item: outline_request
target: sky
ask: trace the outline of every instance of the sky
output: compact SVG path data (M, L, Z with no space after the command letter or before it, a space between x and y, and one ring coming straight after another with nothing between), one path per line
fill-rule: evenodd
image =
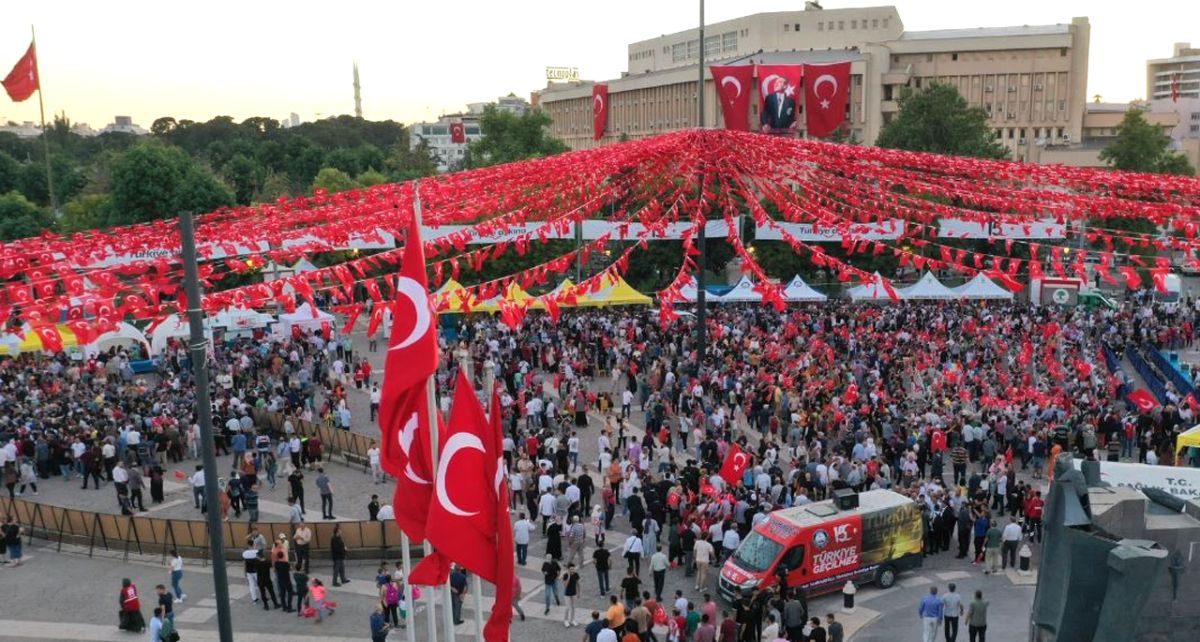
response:
M628 43L691 28L699 21L696 0L458 0L454 3L347 0L333 2L230 0L180 1L109 0L105 2L16 0L6 6L0 30L0 74L5 74L29 46L30 25L36 25L41 78L47 115L63 112L74 122L85 122L98 129L123 114L147 128L160 115L199 121L226 114L239 121L255 115L282 119L294 111L305 121L353 112L352 65L357 60L361 77L364 118L417 122L464 109L467 103L489 101L511 92L523 97L544 86L545 66L577 66L583 79L610 80L626 69ZM1088 16L1092 25L1087 97L1100 93L1105 101L1123 102L1144 97L1146 59L1170 57L1174 41L1200 42L1200 2L1180 0L1142 0L1134 4L1112 0L895 0L906 30L1068 23L1075 16ZM803 0L706 0L707 23L754 13L803 9ZM38 121L37 97L16 105L0 93L0 121ZM825 8L877 6L889 3L824 0Z

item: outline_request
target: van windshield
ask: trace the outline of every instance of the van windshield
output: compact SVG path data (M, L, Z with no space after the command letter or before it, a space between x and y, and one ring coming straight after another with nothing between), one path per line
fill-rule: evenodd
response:
M744 569L755 572L761 572L767 570L774 562L782 549L782 545L756 532L752 532L741 544L733 555L735 563Z

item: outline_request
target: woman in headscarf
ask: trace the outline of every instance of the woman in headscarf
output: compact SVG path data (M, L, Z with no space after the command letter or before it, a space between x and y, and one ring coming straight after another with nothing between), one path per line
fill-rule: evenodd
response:
M129 578L123 578L119 598L119 628L123 630L140 633L145 629L145 621L140 611L140 600L137 589Z

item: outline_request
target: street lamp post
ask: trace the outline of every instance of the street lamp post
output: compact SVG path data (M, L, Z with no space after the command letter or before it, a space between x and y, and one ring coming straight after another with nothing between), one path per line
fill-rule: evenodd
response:
M201 300L195 244L193 217L191 212L184 212L179 218L184 271L184 284L187 301L187 314L190 328L189 353L193 368L196 399L196 412L200 433L200 447L204 469L206 516L210 553L213 564L213 576L220 642L233 642L228 581L218 496L218 478L208 379L207 343L204 338Z

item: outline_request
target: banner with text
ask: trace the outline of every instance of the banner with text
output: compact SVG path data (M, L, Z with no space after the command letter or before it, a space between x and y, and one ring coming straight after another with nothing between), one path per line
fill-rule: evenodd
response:
M1062 239L1066 237L1066 227L1052 219L1047 219L1018 223L1010 223L998 221L980 222L949 218L940 220L938 236L942 238L983 239L989 238L1004 239Z
M760 240L783 240L785 234L800 241L809 242L842 242L844 231L837 226L807 223L776 222L772 225L757 225L755 239ZM852 224L846 227L844 235L857 240L896 240L905 234L906 224L903 219L890 219L889 221L880 223Z

